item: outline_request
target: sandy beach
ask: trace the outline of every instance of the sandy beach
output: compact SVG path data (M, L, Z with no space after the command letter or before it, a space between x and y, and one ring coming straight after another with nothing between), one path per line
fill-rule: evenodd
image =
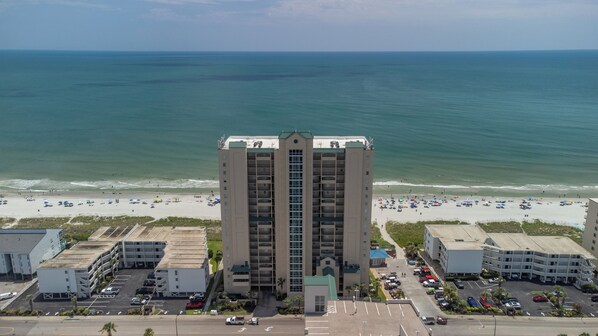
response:
M211 219L220 219L220 204L211 204L219 195L205 194L144 193L123 191L114 194L82 193L46 193L42 194L4 193L2 200L6 200L6 204L0 205L0 217L26 218L35 217L114 216L124 215L139 216L149 216L160 218L172 216ZM432 200L431 196L418 196L419 203L416 208L409 208L410 204L409 197L404 197L402 205L406 207L399 212L397 208L400 197L395 196L395 209L391 209L392 205L391 196L375 196L372 212L372 220L381 223L391 220L402 222L411 222L427 220L459 220L472 223L494 221L518 221L538 219L547 222L562 224L583 228L587 199L574 199L571 205L560 206L560 199L552 198L537 199L530 201L531 209L524 210L520 208L521 197L500 197L505 201L504 209L496 208L497 197L447 197L447 201L440 206L424 205L422 200ZM58 204L65 201L73 204L69 208ZM461 205L467 199L473 204L469 207ZM157 197L161 202L155 203Z

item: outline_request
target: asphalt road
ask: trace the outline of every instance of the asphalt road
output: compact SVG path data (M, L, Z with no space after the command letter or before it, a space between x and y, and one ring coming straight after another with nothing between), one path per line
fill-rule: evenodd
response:
M282 318L261 318L259 326L229 326L224 323L225 316L178 316L163 315L148 317L103 316L74 318L49 317L37 318L0 318L0 336L10 336L14 335L23 336L84 336L91 335L96 336L100 335L99 331L105 323L112 322L116 324L116 335L120 336L129 335L141 336L146 328L152 328L156 336L167 335L177 335L177 329L179 336L212 335L303 335L305 322L303 318L286 317Z
M465 335L490 336L555 336L561 333L571 335L578 335L583 332L587 332L591 335L598 333L598 319L586 318L581 319L577 318L521 318L523 317L513 318L503 317L497 318L496 329L496 333L494 333L494 319L490 316L488 317L466 318L453 318L449 317L449 324L442 326L437 325L432 327L433 332L432 336L461 336Z

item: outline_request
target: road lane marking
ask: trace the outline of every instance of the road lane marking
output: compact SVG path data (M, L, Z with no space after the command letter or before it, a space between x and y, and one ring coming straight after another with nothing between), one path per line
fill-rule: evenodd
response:
M15 328L11 327L0 327L0 335L4 336L5 335L14 335ZM6 329L9 331L1 331L1 329Z
M245 331L247 328L243 327L236 332L239 332L240 333Z
M267 327L266 329L263 329L267 332L270 332L272 330L273 326L271 326Z

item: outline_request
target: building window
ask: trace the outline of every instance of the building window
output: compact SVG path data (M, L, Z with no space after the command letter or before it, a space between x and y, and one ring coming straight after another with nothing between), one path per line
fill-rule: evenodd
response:
M315 296L315 311L318 312L324 312L325 310L325 304L326 304L324 296Z

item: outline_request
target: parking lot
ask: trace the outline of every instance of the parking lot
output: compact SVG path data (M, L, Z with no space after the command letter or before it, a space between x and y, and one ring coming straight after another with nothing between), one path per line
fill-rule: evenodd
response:
M120 289L120 293L116 295L93 295L90 299L78 300L78 306L87 308L103 314L112 315L117 315L126 314L129 309L138 307L130 304L132 298L136 296L135 292L137 288L143 287L143 283L151 269L126 269L120 270L108 286ZM72 304L70 300L44 300L42 295L38 291L37 286L32 286L7 308L12 309L18 308L25 309L29 309L29 303L27 300L27 295L33 295L33 301L34 309L41 310L44 315L57 315L63 310L68 310L72 309ZM154 296L150 300L148 304L155 306L156 311L160 311L160 314L176 314L184 310L188 298L158 298Z
M523 314L529 316L549 316L554 306L549 302L535 302L531 299L540 292L554 290L554 284L544 284L539 282L519 281L507 281L502 283L502 287L509 293L511 297L517 298L521 304ZM592 302L590 299L592 295L583 293L571 285L563 286L567 294L565 305L572 305L576 303L581 305L582 311L586 316L593 317L598 317L598 302ZM487 280L480 280L476 281L464 281L465 288L458 290L460 296L466 299L470 296L476 298L479 302L480 293L487 290L491 292L497 288L498 284L488 282Z
M423 324L413 309L410 304L388 304L362 301L354 302L350 300L328 301L327 313L321 316L306 316L305 321L305 325L309 335L378 335L382 336L399 335L428 335L428 327ZM442 329L445 326L437 326Z

